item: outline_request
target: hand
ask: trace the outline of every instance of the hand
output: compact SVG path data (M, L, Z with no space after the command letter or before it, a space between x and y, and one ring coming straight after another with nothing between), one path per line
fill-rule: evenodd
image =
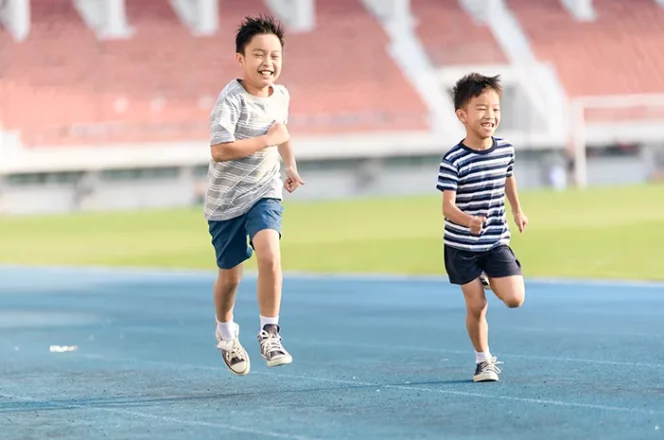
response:
M275 122L269 129L266 135L267 137L267 142L269 146L280 145L286 142L290 139L290 135L287 128L285 124L279 122Z
M525 229L528 223L528 219L524 213L519 211L520 212L514 212L513 215L514 221L516 225L519 230L519 232L523 232Z
M484 224L486 217L482 216L473 216L470 222L469 226L470 230L473 235L478 235L480 234Z
M303 185L306 183L300 177L296 167L287 167L285 170L286 174L286 178L284 182L284 186L287 191L291 193L301 185Z

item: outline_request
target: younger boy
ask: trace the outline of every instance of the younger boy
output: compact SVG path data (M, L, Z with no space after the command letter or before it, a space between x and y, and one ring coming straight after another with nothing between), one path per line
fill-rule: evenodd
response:
M489 77L474 73L460 79L454 89L454 102L457 118L465 125L466 137L445 154L440 164L437 187L443 194L443 214L445 218L444 243L444 262L450 282L461 286L466 305L466 327L476 355L476 368L473 378L475 382L500 380L497 359L491 355L488 344L487 303L481 278L484 272L494 293L510 308L517 308L524 302L525 290L520 263L509 245L510 233L505 214L505 195L509 201L516 226L522 233L529 221L520 206L513 169L515 154L514 147L506 140L492 136L500 123L500 98L502 91L498 76Z
M247 18L238 29L236 36L236 59L242 71L242 79L232 79L221 92L211 114L211 160L208 173L208 184L204 209L219 270L214 289L214 298L216 313L216 337L225 365L236 375L247 375L250 370L250 360L248 354L239 341L239 326L234 322L233 313L237 289L243 274L243 262L251 257L252 249L256 251L258 270L257 292L260 311L260 329L258 335L261 355L270 367L292 363L292 357L282 345L279 322L282 287L280 248L282 214L282 182L280 176L280 155L284 162L286 178L283 185L290 193L304 183L298 173L286 126L288 116L289 94L286 88L275 83L281 73L284 39L284 33L281 25L270 17Z

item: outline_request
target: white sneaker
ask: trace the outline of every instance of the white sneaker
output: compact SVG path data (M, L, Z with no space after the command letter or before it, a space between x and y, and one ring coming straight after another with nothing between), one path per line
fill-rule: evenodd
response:
M279 333L279 326L272 324L267 324L260 332L258 336L258 340L260 347L261 356L266 360L268 367L274 367L292 363L292 357L285 349L282 344L282 339Z
M248 374L250 370L250 360L248 354L239 341L239 325L235 324L235 329L234 331L235 339L231 341L225 341L223 340L219 331L216 331L217 347L221 351L224 362L231 372L240 376Z
M489 361L486 361L476 364L476 369L473 378L473 382L478 382L499 381L499 375L502 371L496 365L503 363L498 361L496 357L492 357Z

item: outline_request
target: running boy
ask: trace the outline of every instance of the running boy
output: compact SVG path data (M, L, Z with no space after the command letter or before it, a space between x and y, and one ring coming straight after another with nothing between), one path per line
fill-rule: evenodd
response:
M529 222L520 206L513 169L515 154L514 148L508 141L492 136L500 123L500 98L502 91L498 76L488 77L474 73L461 78L456 84L453 92L456 115L466 129L466 137L445 154L440 164L437 187L443 194L443 214L445 218L444 243L444 261L450 282L461 286L466 305L466 327L476 355L476 367L473 378L475 382L499 380L500 371L496 365L497 359L491 355L488 343L487 302L480 277L485 272L493 291L509 308L517 308L524 303L525 289L520 263L509 246L510 234L505 213L505 195L510 203L514 220L521 233Z
M253 248L256 253L258 268L257 292L260 311L260 326L258 337L261 355L270 367L292 363L292 357L282 345L279 322L282 288L280 249L282 214L282 182L280 176L280 155L284 162L286 178L283 185L290 193L304 183L298 173L286 126L288 117L289 93L285 87L275 84L281 73L284 42L283 27L270 17L247 17L236 32L236 59L242 71L242 79L232 79L220 93L211 115L211 160L208 172L208 184L204 208L219 271L214 288L214 300L216 312L216 338L226 366L236 375L247 375L250 370L250 360L248 354L239 341L239 326L234 322L233 313L237 289L243 275L243 262L251 257Z

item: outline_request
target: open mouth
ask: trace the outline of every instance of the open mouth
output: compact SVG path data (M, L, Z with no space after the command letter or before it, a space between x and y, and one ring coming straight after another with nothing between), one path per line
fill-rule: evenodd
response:
M491 129L495 127L495 124L490 122L486 122L481 124L481 126L484 128Z
M274 74L274 72L270 70L261 70L259 72L263 78L267 78L265 79L271 78Z

